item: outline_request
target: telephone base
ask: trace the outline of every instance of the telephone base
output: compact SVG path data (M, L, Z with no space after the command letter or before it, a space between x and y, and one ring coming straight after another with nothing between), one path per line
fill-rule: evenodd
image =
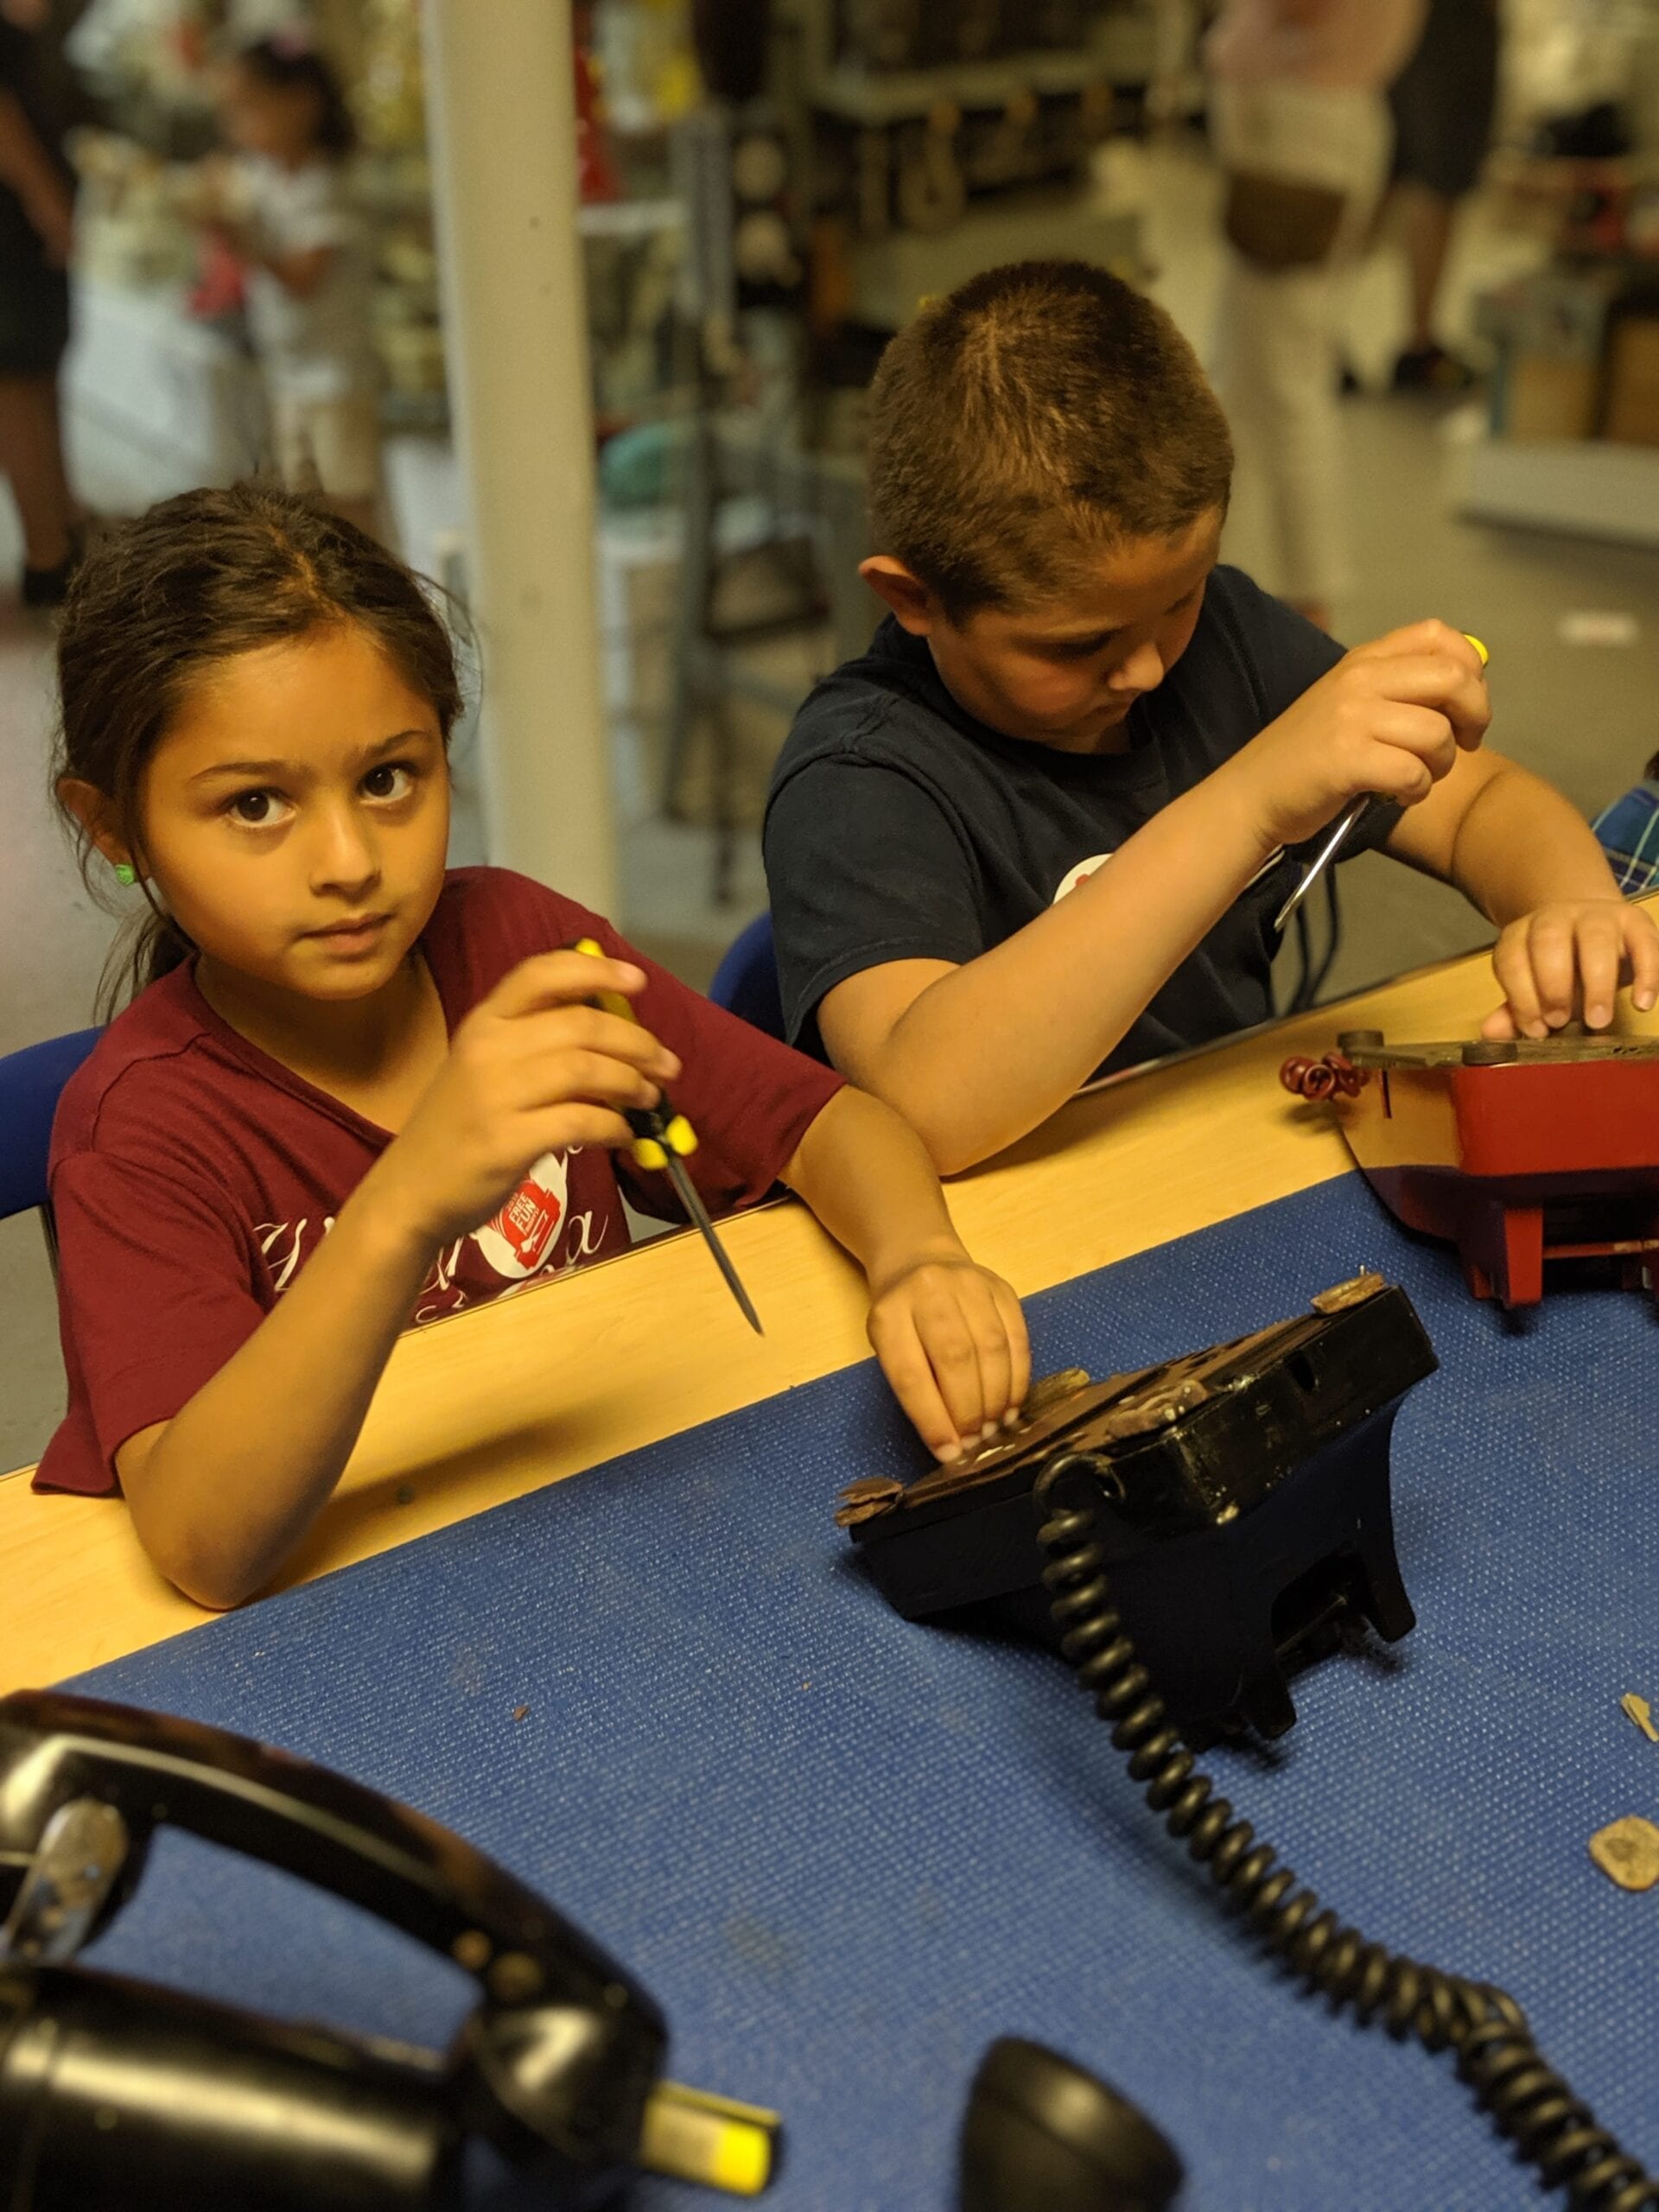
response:
M838 1513L883 1594L906 1618L961 1623L970 1607L1056 1644L1031 1493L1043 1471L1060 1457L1084 1457L1096 1477L1097 1541L1116 1610L1177 1723L1195 1738L1246 1727L1275 1738L1295 1722L1288 1679L1294 1669L1362 1627L1393 1643L1415 1624L1395 1554L1389 1443L1403 1396L1438 1363L1408 1298L1372 1274L1321 1294L1308 1314L1150 1369L1093 1383L1073 1374L1038 1388L1021 1428L954 1465L937 1468L908 1487L880 1478L853 1484Z

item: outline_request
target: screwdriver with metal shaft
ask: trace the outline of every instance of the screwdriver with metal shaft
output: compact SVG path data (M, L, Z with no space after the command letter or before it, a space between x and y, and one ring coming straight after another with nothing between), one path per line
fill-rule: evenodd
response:
M654 1109L626 1109L625 1116L633 1135L631 1154L640 1169L666 1173L690 1220L702 1235L746 1319L757 1334L765 1334L758 1315L715 1231L711 1220L683 1162L696 1148L698 1141L689 1121L674 1109L665 1091ZM638 1017L628 1000L619 994L601 990L594 995L594 1003L605 1011L637 1026ZM607 957L599 942L585 938L574 949L596 959Z
M1352 802L1338 820L1274 918L1274 930L1281 932L1325 871L1343 848L1371 801L1371 795L1366 793ZM1484 643L1471 633L1463 633L1479 656L1483 669L1489 664L1490 653Z

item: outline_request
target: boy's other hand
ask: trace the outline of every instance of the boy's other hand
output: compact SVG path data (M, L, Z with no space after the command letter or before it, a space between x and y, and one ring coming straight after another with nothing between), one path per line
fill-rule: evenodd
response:
M601 990L634 998L646 987L645 972L632 964L569 950L538 956L519 963L458 1026L444 1062L403 1129L372 1172L393 1192L411 1229L434 1248L476 1229L510 1197L531 1164L545 1153L587 1145L621 1147L632 1141L624 1111L652 1107L682 1070L678 1058L644 1028L589 1002Z
M1372 792L1408 805L1422 800L1452 766L1459 749L1474 751L1484 737L1491 711L1480 656L1465 634L1433 620L1413 625L1351 651L1236 757L1237 770L1250 779L1266 848L1297 843L1317 834L1355 798Z
M1541 1039L1577 1018L1592 1030L1605 1028L1612 1019L1616 992L1631 984L1635 1006L1645 1013L1659 1000L1659 932L1645 910L1615 898L1547 904L1521 917L1503 929L1494 950L1493 964L1505 1003L1484 1020L1481 1034L1487 1039Z
M977 1265L959 1248L913 1261L887 1279L874 1282L868 1326L870 1341L893 1393L929 1448L942 1460L953 1460L1000 1429L1024 1404L1030 1385L1030 1351L1024 1319L1015 1294L999 1277Z

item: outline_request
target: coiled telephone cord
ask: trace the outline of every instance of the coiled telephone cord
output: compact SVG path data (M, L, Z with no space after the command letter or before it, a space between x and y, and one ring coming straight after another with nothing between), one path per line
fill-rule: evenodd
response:
M1539 2053L1521 2007L1505 1991L1403 1958L1345 1926L1275 1855L1195 1765L1113 1605L1090 1492L1114 1471L1096 1456L1071 1452L1053 1460L1035 1485L1046 1587L1065 1650L1154 1811L1211 1875L1228 1907L1243 1914L1266 1946L1313 1990L1398 2038L1413 2034L1433 2053L1452 2048L1459 2073L1498 2128L1552 2186L1565 2190L1576 2212L1659 2212L1659 2183L1625 2152Z

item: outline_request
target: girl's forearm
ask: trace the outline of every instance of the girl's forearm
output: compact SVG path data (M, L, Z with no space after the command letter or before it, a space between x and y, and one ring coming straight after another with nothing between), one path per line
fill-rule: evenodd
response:
M815 1119L781 1179L803 1198L829 1233L861 1264L874 1295L893 1277L929 1258L958 1258L963 1253L926 1149L907 1122L882 1103L849 1086L836 1093Z
M343 1209L319 1248L250 1339L161 1431L136 1469L117 1460L140 1539L160 1569L196 1602L216 1608L233 1606L256 1592L278 1571L331 1493L348 1459L392 1345L407 1321L431 1262L432 1251L378 1205L372 1172Z

